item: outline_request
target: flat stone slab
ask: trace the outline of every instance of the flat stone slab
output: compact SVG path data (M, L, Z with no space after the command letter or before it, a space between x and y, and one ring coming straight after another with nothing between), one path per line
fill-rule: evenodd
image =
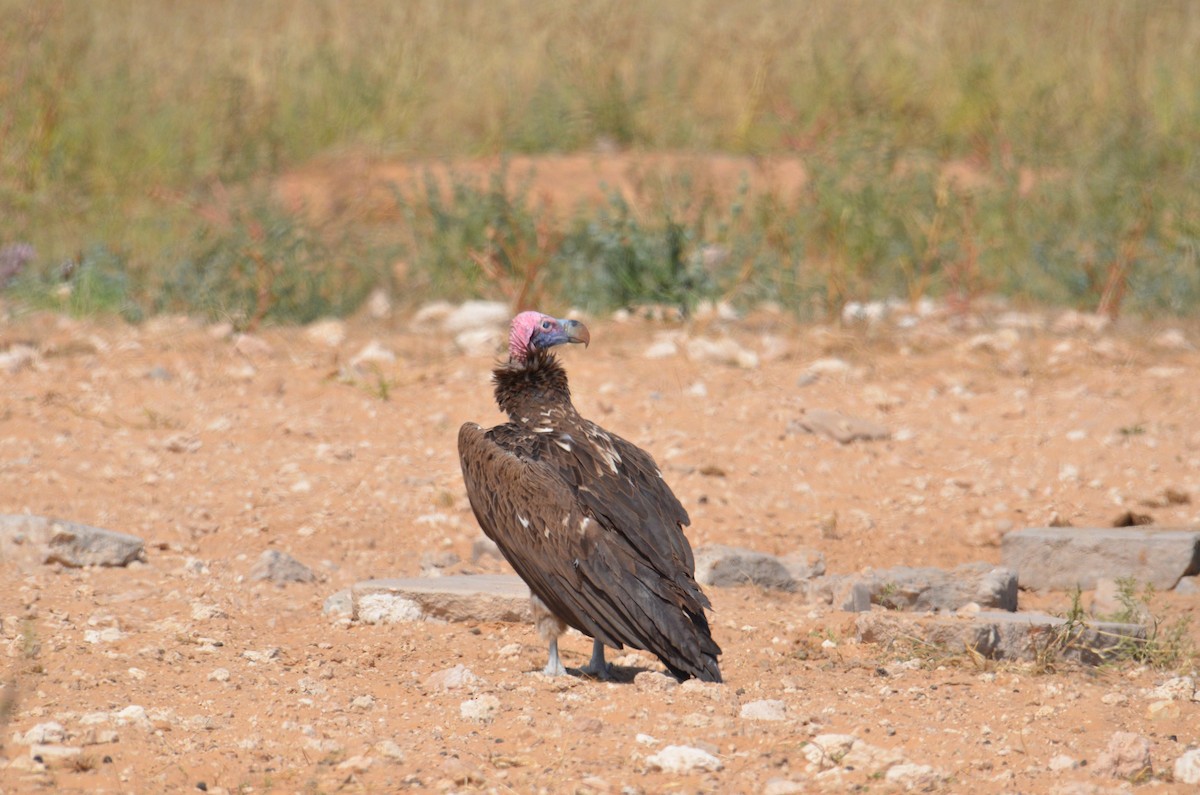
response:
M854 612L868 612L873 604L893 610L923 612L932 610L952 612L972 603L982 607L1015 612L1018 605L1018 583L1015 571L983 562L975 562L961 565L949 570L927 567L913 567L901 566L848 575L832 575L812 580L808 585L808 595L811 600L833 605L839 609Z
M888 439L892 435L886 427L866 419L843 415L837 412L821 409L811 409L804 412L803 416L789 424L789 430L800 431L829 437L844 445L856 441L867 441Z
M1200 529L1183 529L1143 526L1123 528L1030 528L1007 533L1002 540L1003 565L1017 572L1020 586L1025 589L1050 590L1093 589L1099 579L1134 578L1139 585L1151 584L1158 590L1172 590L1183 577L1200 574Z
M0 515L0 563L13 563L26 568L39 565L57 563L69 567L99 566L120 567L144 558L144 541L136 536L64 520L28 515Z
M782 557L747 549L714 544L699 547L695 550L696 580L703 585L722 587L753 585L765 588L789 591L796 591L802 582L825 573L825 561L822 553L811 550L804 550Z
M521 579L514 575L481 574L418 578L379 579L364 581L330 596L325 603L325 614L346 616L369 625L415 621L469 622L531 622L530 591Z
M1069 623L1065 618L1038 613L1016 613L993 611L982 611L969 616L914 615L880 611L861 615L856 621L856 636L859 641L888 645L900 640L915 641L952 652L969 651L989 659L1030 661L1046 655L1093 665L1102 663L1113 656L1122 645L1147 640L1147 628L1141 625L1104 622Z

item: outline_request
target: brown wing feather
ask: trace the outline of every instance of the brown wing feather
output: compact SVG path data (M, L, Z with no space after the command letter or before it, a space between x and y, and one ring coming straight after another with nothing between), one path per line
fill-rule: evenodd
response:
M663 482L649 456L615 436L594 446L572 437L567 440L530 432L509 423L487 431L469 422L459 432L459 449L468 495L480 525L535 594L564 622L616 649L627 644L653 652L674 672L719 681L716 657L721 651L711 639L703 609L708 603L695 582L691 551L679 525L687 521L687 514ZM590 429L580 428L577 435L587 435ZM610 459L615 450L620 461Z

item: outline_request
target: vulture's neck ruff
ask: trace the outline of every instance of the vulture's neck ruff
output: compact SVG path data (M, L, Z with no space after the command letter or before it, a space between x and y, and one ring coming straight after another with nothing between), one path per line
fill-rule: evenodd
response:
M514 422L527 425L532 417L538 417L549 406L567 407L571 405L570 391L566 372L556 356L544 349L531 352L523 361L510 360L496 368L493 373L496 401L501 410Z

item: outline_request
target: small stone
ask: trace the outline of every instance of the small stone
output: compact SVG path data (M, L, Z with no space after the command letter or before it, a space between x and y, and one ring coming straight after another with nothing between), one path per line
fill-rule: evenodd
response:
M403 763L405 759L404 752L397 743L389 739L378 742L373 749L383 757L395 763Z
M646 762L651 769L660 770L666 773L682 775L702 771L718 771L722 769L723 765L719 759L705 750L690 746L669 745L661 751L646 758Z
M802 751L812 769L817 770L826 769L838 765L841 761L853 747L857 740L853 735L837 734L822 734L814 737L803 747Z
M306 583L313 582L316 578L315 573L288 553L273 549L269 549L262 553L250 571L250 579L255 581L266 580L282 585L289 583Z
M0 354L0 371L4 371L10 374L15 374L26 367L34 364L37 359L37 352L35 348L27 345L18 344L10 347Z
M151 724L145 708L139 705L130 705L112 714L113 722L119 725L133 725L142 728L151 728Z
M747 720L768 721L782 721L786 719L786 704L780 700L767 699L749 702L741 706L740 717Z
M1057 754L1049 760L1047 765L1049 770L1057 772L1079 768L1079 762L1070 756L1063 754Z
M494 718L500 707L499 699L492 695L486 694L477 698L464 701L460 705L460 714L463 719L481 723L490 723Z
M66 737L65 729L61 724L52 721L35 725L23 735L18 742L28 745L43 744L54 744L61 743Z
M280 658L280 650L273 647L261 650L243 650L241 657L253 663L264 663Z
M1097 758L1095 768L1098 774L1106 774L1114 778L1130 780L1146 778L1152 773L1151 752L1151 743L1144 737L1130 732L1116 732L1111 737L1107 747Z
M354 773L362 773L368 771L375 761L372 757L361 755L354 755L337 764L337 769Z
M802 782L787 779L777 778L772 778L767 781L762 791L763 795L799 795L810 791L810 787Z
M468 300L446 313L441 321L443 329L447 331L459 331L465 329L483 328L489 326L502 329L506 327L510 319L510 307L503 302L478 300Z
M329 318L315 322L305 328L304 335L307 340L331 349L339 347L345 340L347 335L346 324L341 320Z
M457 349L465 355L474 357L492 354L499 350L505 341L505 335L501 330L493 328L471 328L462 331L455 335L454 342Z
M731 338L726 337L716 341L698 337L688 340L686 344L687 354L690 360L699 363L710 363L731 365L746 369L756 369L759 365L759 357L755 352L744 347Z
M1188 701L1194 700L1197 693L1194 677L1188 676L1182 676L1169 679L1146 693L1147 699L1158 700Z
M200 602L194 602L191 606L191 618L196 621L205 621L214 619L227 617L225 611L218 606L213 604Z
M673 690L679 686L679 682L672 676L656 671L643 671L636 674L634 678L634 683L639 690L647 692L667 692Z
M652 343L643 353L644 358L651 359L660 359L669 358L677 355L678 351L676 343L671 339L661 339Z
M1179 717L1181 713L1180 707L1175 701L1169 700L1154 701L1147 707L1147 718L1150 720L1155 720L1174 719Z
M428 690L453 690L478 684L481 680L469 669L460 663L450 668L441 670L427 676L423 684Z
M352 369L360 372L370 369L372 365L376 366L393 363L396 358L394 353L385 347L377 340L371 340L351 358L349 364Z
M107 627L102 630L85 630L84 635L84 641L93 644L114 642L118 640L122 637L122 633L118 627Z
M249 334L240 334L236 336L234 343L234 350L239 354L249 359L269 357L273 351L271 345L264 340L256 336Z
M936 787L938 781L942 778L932 766L913 763L899 763L888 769L885 775L886 781L903 787L907 790L928 791Z
M829 375L844 375L850 373L852 369L851 365L847 362L838 358L823 358L813 361L806 369L806 373L816 376Z
M379 320L384 319L390 316L392 312L392 302L387 292L381 288L376 288L370 295L366 303L368 314L374 319Z
M1192 749L1181 755L1174 763L1173 774L1175 782L1190 785L1200 785L1200 749Z
M374 705L375 701L374 697L368 694L364 694L356 697L351 701L350 706L353 710L364 711L371 709Z
M230 673L228 669L224 668L217 668L208 674L207 681L226 682L230 681Z
M867 441L887 439L891 437L891 431L884 426L866 419L842 415L837 412L821 409L810 409L805 411L800 418L789 423L788 430L792 432L803 432L826 436L842 444L848 444L855 441Z
M1171 328L1163 331L1153 338L1154 345L1165 350L1180 351L1193 350L1194 346L1189 341L1185 333L1181 330L1177 328Z

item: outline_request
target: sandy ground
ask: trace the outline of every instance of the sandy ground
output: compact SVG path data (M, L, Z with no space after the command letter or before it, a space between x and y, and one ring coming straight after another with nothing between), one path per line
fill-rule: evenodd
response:
M754 588L710 589L726 685L678 686L638 672L661 670L648 655L616 653L623 682L542 677L545 650L531 626L502 624L354 625L322 614L325 597L361 579L445 571L503 571L495 560L469 561L477 529L465 497L454 442L462 421L499 421L488 384L492 352L461 352L436 322L362 318L318 333L272 328L246 339L184 319L160 318L138 327L11 312L0 326L0 354L32 346L33 360L9 359L0 391L0 512L48 515L137 534L147 541L146 561L122 570L0 567L4 687L0 792L383 792L389 791L588 792L937 791L1036 792L1181 791L1169 780L1175 759L1200 743L1200 701L1161 703L1151 690L1180 673L1125 664L1095 669L986 663L954 650L889 649L854 642L854 616ZM1079 317L1049 329L1058 314L920 318L912 327L799 326L786 315L763 311L733 322L588 318L594 344L564 353L579 410L652 451L692 517L692 544L727 543L780 554L804 548L821 550L832 573L902 564L942 566L1000 559L999 539L1005 530L1057 521L1103 527L1131 508L1163 525L1200 525L1200 335L1195 327L1128 323L1097 332ZM846 444L788 429L803 409L833 409L886 424L891 440ZM1133 785L1095 771L1116 731L1138 733L1150 744L1154 774ZM317 582L282 586L249 578L251 566L266 549L286 551L316 571ZM760 358L751 368L689 358L684 338L729 339ZM721 769L674 773L656 769L651 759L669 745L694 746L714 756ZM853 734L864 758L828 768L811 761L814 737ZM26 734L49 722L48 740L83 749L74 759L33 762ZM1200 597L1162 593L1150 605L1166 621L1198 613ZM1023 605L1065 612L1068 594L1022 594ZM567 666L585 663L589 641L569 635L562 644ZM349 362L372 341L392 356L354 368ZM764 708L775 721L742 716L745 704L779 701ZM458 664L474 674L458 686L438 674ZM647 359L666 339L678 344L677 354Z

